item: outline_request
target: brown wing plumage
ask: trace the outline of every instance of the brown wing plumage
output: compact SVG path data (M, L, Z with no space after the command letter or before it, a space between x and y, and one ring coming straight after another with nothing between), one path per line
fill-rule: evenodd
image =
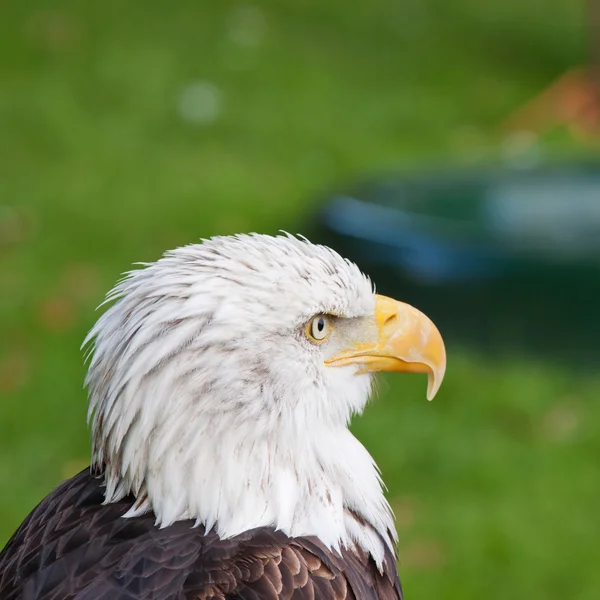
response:
M85 471L60 486L40 503L26 519L0 554L0 599L5 600L275 600L400 600L402 595L392 552L385 557L383 573L379 573L371 557L363 552L343 551L341 555L330 552L316 537L290 538L280 532L265 528L258 528L231 539L221 540L213 533L206 534L202 527L193 528L193 521L182 521L162 529L155 527L153 514L129 519L120 518L132 504L132 498L104 506L101 481Z

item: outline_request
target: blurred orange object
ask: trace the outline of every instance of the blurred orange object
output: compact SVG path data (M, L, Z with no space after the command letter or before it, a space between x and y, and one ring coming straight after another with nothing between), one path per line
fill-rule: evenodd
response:
M512 113L504 123L502 128L510 131L519 130L528 130L539 134L557 126L566 126L574 137L585 138L600 137L600 0L588 0L590 56L589 65L572 68L562 75L538 95Z
M503 125L503 129L511 131L524 130L540 133L557 126L566 126L574 136L587 138L600 136L600 69L593 67L582 67L569 70L538 95L510 115Z

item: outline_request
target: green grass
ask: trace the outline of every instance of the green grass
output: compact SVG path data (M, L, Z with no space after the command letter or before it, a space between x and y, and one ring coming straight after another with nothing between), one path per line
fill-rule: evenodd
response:
M511 111L585 56L583 0L481 2L476 0L341 1L262 1L250 6L228 2L157 1L101 2L31 0L4 5L0 34L0 546L30 510L55 484L89 461L80 343L96 316L93 310L120 274L135 261L156 259L165 249L207 236L245 231L300 231L322 193L369 173L433 162L487 160L503 154L498 126ZM523 359L498 363L450 345L448 377L435 403L425 403L422 378L385 379L380 396L354 428L381 466L398 519L403 582L409 599L593 599L600 588L597 456L600 451L600 380ZM185 122L177 109L183 91L198 80L217 89L219 117L207 124ZM576 143L559 132L542 141L550 153L578 151Z

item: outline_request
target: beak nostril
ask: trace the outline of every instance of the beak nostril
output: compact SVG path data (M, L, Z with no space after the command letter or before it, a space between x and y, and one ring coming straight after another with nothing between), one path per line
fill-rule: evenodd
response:
M395 313L390 313L385 319L383 325L385 327L393 323L397 320L397 313L393 312Z

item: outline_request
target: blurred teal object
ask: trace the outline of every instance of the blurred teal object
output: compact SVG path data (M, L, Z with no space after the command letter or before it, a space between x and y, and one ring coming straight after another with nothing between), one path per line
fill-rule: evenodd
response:
M461 342L482 344L489 350L514 349L516 343L525 349L551 353L584 365L598 358L600 291L600 163L551 164L528 169L508 168L428 173L390 177L366 183L330 198L318 215L318 230L313 236L351 258L373 277L379 291L396 295L425 309L448 334Z

